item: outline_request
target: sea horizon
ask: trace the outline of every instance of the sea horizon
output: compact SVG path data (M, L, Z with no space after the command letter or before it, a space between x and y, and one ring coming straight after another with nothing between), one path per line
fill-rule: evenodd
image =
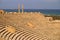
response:
M24 9L24 12L38 12L48 15L60 15L60 9ZM4 11L9 12L18 12L18 9L3 9ZM20 9L20 12L22 12L22 9Z

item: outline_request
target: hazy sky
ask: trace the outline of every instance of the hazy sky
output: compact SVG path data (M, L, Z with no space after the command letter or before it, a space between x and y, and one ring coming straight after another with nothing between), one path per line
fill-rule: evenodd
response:
M60 0L0 0L0 9L4 9L7 8L7 9L11 8L16 9L18 5L19 3L20 5L21 6L23 5L21 4L24 4L24 8L27 9L60 9ZM21 7L20 7L20 8L21 8Z

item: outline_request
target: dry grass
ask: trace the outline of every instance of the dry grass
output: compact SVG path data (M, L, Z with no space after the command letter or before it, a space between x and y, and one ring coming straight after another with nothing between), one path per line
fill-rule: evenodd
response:
M50 39L48 40L60 40L60 30L59 32L60 28L60 23L47 22L49 21L41 14L33 13L28 13L22 14L16 13L18 14L6 14L2 15L4 16L0 15L0 22L5 22L7 24L12 24L20 26L20 27L17 28L23 27L25 29L31 30L36 32L37 33L42 34L42 35L47 37L48 38ZM29 26L29 27L28 28L28 26ZM33 28L30 28L31 27Z

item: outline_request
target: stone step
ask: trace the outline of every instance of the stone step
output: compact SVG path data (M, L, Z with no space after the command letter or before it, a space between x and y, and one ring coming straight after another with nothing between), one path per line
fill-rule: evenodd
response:
M2 29L0 30L0 36L6 40L46 40L43 37L39 36L39 35L35 34L32 31L31 32L29 32L23 29L21 29L19 31L16 29L16 32L14 33L8 32L5 25L5 28L2 27ZM47 39L46 39L47 40Z

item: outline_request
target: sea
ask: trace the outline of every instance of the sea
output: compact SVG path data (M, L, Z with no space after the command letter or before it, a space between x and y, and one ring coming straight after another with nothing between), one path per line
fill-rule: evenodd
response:
M24 9L24 12L38 12L48 15L60 15L60 9ZM18 12L18 9L2 9L8 12ZM20 9L20 12L22 12L22 9Z

